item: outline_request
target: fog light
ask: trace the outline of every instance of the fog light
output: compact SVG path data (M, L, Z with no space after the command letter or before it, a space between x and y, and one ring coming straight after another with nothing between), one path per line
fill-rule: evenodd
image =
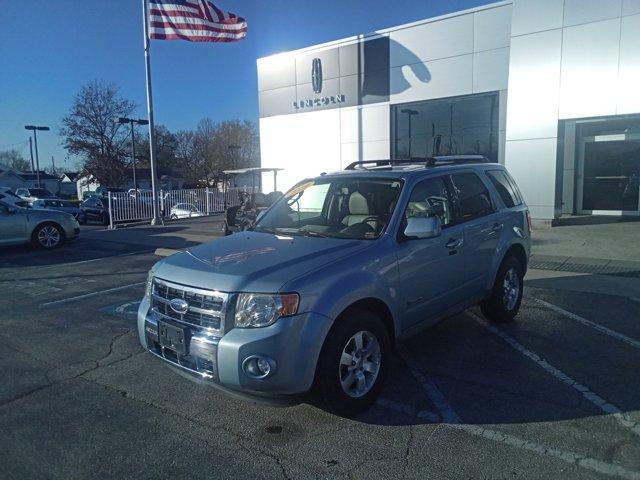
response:
M242 364L242 368L245 374L251 378L256 379L263 379L273 374L276 367L276 362L272 359L263 355L252 355L244 360Z

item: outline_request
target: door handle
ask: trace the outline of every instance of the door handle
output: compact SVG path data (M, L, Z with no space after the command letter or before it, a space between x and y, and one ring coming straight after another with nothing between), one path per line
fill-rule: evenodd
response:
M501 223L494 223L491 228L492 233L493 232L497 232L503 229L503 224Z
M461 247L463 244L463 239L460 239L452 238L445 244L446 248L451 249L455 249Z

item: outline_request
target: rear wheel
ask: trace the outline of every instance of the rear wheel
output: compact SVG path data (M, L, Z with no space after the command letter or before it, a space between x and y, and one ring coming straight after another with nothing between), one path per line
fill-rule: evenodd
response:
M54 223L46 223L38 226L34 231L32 235L32 242L37 246L46 249L53 249L58 247L64 242L64 233L62 228L58 225Z
M524 268L515 257L511 256L504 259L498 271L490 297L481 303L480 307L483 314L489 321L496 323L507 323L513 321L519 310L521 304L523 293L523 284Z
M319 393L328 409L342 416L353 416L366 410L374 403L379 394L383 384L385 371L390 351L390 342L388 334L381 320L369 311L354 311L341 316L327 338L319 360L316 380Z
M101 215L101 223L106 226L107 224L108 226L110 222L109 220L109 216L106 212Z

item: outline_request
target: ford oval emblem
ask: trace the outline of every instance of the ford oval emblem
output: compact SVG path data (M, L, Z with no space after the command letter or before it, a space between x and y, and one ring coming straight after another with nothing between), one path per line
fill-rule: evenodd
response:
M175 298L170 301L170 306L173 311L181 315L186 314L189 309L189 304L184 300L180 298Z

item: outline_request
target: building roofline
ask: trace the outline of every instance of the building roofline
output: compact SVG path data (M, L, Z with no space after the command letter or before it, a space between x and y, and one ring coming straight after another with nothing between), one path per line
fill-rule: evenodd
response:
M471 8L420 20L396 26L381 29L364 34L360 34L297 49L280 52L263 57L257 58L257 62L266 61L275 57L293 55L314 51L322 51L338 45L346 45L364 40L369 40L386 36L393 32L439 21L460 16L496 8L512 4L514 0L503 0Z

